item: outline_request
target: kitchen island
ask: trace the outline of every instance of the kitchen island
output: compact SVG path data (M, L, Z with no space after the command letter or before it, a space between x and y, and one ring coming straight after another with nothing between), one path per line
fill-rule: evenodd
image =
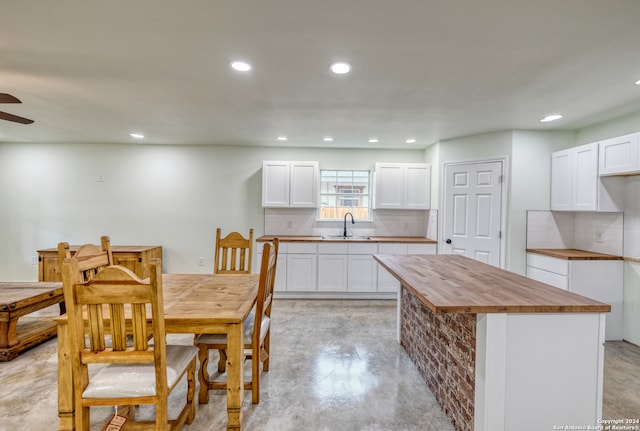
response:
M602 414L602 392L605 316L610 310L609 305L458 255L378 255L374 259L400 281L398 331L398 338L457 431L534 431L562 429L566 426L596 426Z

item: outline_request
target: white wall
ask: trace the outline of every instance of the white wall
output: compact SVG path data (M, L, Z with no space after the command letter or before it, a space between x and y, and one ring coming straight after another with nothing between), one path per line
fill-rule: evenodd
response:
M424 158L424 150L345 150L282 148L84 144L46 144L2 143L0 150L0 279L10 281L37 280L37 265L32 265L32 258L38 249L56 247L61 240L73 244L98 243L101 235L108 234L115 245L163 245L163 268L165 272L212 272L215 229L246 231L253 226L257 237L263 234L264 211L261 205L261 160L318 160L322 169L372 169L375 162L421 162ZM196 266L199 255L205 257L205 266ZM105 182L97 181L104 175Z
M549 209L550 202L551 153L558 150L575 146L575 137L573 132L559 131L540 132L536 131L514 131L511 158L510 183L510 191L508 203L507 250L507 268L522 275L526 274L526 211L534 209Z
M550 152L576 145L573 132L557 131L503 131L442 141L438 149L440 175L432 177L439 182L436 186L439 190L443 181L443 164L454 162L478 161L490 159L505 159L507 164L505 168L507 183L504 197L506 201L505 269L524 275L526 271L526 211L532 209L548 209L550 196ZM443 232L442 211L439 211L441 218L438 232ZM442 195L438 204L443 208Z

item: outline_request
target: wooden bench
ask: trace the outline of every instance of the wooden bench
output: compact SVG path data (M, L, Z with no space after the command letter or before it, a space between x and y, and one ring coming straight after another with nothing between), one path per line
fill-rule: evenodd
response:
M43 309L52 305L59 304L61 315L65 313L64 296L61 282L0 282L0 361L8 361L14 359L22 352L57 335L57 328L52 316L25 317L18 325L18 320L22 317Z

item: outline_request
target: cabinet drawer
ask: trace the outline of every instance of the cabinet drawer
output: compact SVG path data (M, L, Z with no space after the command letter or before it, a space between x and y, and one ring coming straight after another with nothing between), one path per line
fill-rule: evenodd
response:
M315 254L317 250L316 243L299 243L293 242L288 244L287 251L288 254Z
M318 246L318 254L347 254L348 250L348 244L342 243L319 243Z
M376 243L348 243L348 254L357 254L372 255L377 253L378 247Z
M568 277L564 276L537 268L528 266L527 269L527 277L550 285L561 289L568 290Z
M532 253L527 253L527 266L537 268L564 276L568 276L568 269L569 261L564 259L560 259L538 254Z
M436 244L411 244L411 243L407 245L407 254L436 254Z
M407 244L399 243L380 243L378 246L378 254L407 254Z

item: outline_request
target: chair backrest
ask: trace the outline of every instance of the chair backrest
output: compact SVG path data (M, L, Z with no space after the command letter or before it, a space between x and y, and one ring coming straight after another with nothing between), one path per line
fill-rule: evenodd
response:
M279 239L274 237L273 243L265 243L263 247L263 251L260 272L258 294L256 305L255 328L253 335L254 339L254 346L256 341L258 341L258 345L261 337L260 330L263 317L271 317L271 308L273 296L275 279L276 274Z
M97 272L108 266L113 265L113 260L109 236L101 236L101 247L91 244L87 244L80 246L73 256L78 262L78 268L82 275L82 280L87 281L93 278ZM71 257L70 248L68 242L62 242L58 244L58 256L61 263L67 258Z
M216 234L216 240L214 270L214 274L250 274L252 266L253 234L253 228L250 229L248 239L244 238L239 232L232 232L225 237L221 239L221 229L217 227Z
M93 363L155 363L156 373L156 394L167 394L166 355L166 344L156 341L155 345L149 346L148 320L151 319L151 326L155 340L165 340L165 333L162 288L161 259L150 259L150 278L144 281L127 268L120 266L110 266L97 273L91 280L83 281L78 260L74 257L65 259L62 265L62 280L69 325L70 343L74 370L75 388L81 392L88 382L86 365ZM127 335L131 336L133 343L127 346ZM112 340L109 344L107 336Z

